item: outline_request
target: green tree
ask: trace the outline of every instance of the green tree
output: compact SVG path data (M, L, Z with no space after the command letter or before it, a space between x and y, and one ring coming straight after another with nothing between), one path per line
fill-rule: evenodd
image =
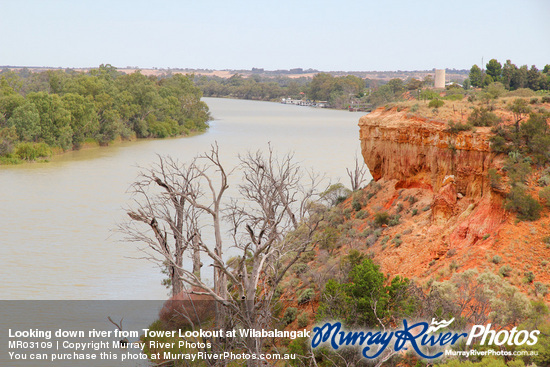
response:
M380 322L385 323L390 320L394 321L403 314L411 311L407 299L407 290L409 283L408 279L397 276L388 283L389 280L370 259L365 259L359 264L353 267L349 274L347 279L342 282L332 279L327 282L319 309L320 317L344 320L348 326L381 326Z
M482 72L480 68L476 65L474 64L471 68L470 70L469 77L470 82L473 87L480 87L482 86L483 78Z
M16 108L8 122L8 127L14 126L17 132L20 141L37 141L37 140L41 134L40 116L34 104L30 103L27 103L17 108Z
M491 59L486 65L486 71L487 75L491 76L494 82L500 81L501 77L502 65L495 59Z

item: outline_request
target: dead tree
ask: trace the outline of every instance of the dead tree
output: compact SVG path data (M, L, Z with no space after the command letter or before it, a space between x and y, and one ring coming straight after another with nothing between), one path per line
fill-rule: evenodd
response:
M359 160L356 154L355 159L355 167L353 171L347 168L346 169L348 175L350 179L352 191L356 191L360 189L364 182L367 169L366 165L362 162L360 165Z
M148 224L150 231L131 232L133 240L146 242L157 255L156 259L168 264L179 281L188 285L191 293L210 296L216 303L216 327L228 329L234 327L253 329L267 328L273 320L271 311L274 292L286 273L305 251L311 250L313 233L322 216L318 206L312 204L316 197L319 178L312 174L307 175L293 160L292 154L279 159L270 146L266 154L259 152L246 154L240 158L240 164L237 168L241 182L238 186L239 196L222 207L222 197L228 186L228 175L220 162L217 146L213 146L209 152L196 158L189 166L175 164L171 158L160 158L160 175L150 171L144 184L137 183L138 193L143 197L137 210L129 211L130 218L135 222ZM202 254L208 257L214 269L214 286L209 286L204 279L180 262L180 256L166 249L168 233L181 238L172 242L181 244L180 251L199 248ZM162 227L153 221L157 203L145 189L152 182L163 189L161 212L166 223ZM232 347L245 348L252 353L261 353L263 338L248 337ZM208 218L214 234L213 243L209 243L201 233L202 226ZM223 217L230 227L230 234L226 240L222 239L221 222ZM231 245L239 255L231 260L224 257L224 253Z

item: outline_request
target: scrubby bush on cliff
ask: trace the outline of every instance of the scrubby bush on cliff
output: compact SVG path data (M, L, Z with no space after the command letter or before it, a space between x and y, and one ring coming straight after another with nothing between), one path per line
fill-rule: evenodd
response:
M550 187L546 187L539 191L539 197L543 202L546 206L550 206Z
M458 133L462 131L467 131L472 130L473 126L469 124L463 124L459 122L455 123L451 120L448 123L448 127L447 131L454 134Z
M438 108L443 106L444 104L445 103L441 100L436 98L436 99L431 100L428 105L428 107L433 108Z
M390 219L390 217L388 213L386 212L376 212L374 218L374 224L379 227L380 227L383 225L387 225Z
M474 126L478 127L493 126L500 122L500 118L498 116L491 112L487 108L481 107L479 108L474 108L472 112L468 118L468 123Z
M511 190L506 200L505 209L512 211L517 213L518 219L522 220L531 221L538 220L540 217L541 206L538 201L528 194L526 192L525 188L521 185L515 185Z

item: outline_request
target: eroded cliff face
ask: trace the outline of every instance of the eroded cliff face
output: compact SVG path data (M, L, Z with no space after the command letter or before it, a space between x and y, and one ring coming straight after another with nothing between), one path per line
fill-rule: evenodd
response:
M422 195L427 196L430 202L431 212L430 220L425 230L441 233L443 241L447 247L462 247L472 245L489 233L494 232L502 222L505 214L502 208L502 196L492 190L488 178L488 169L500 167L500 162L490 150L489 138L491 134L489 128L479 128L475 131L450 133L446 123L418 118L407 112L394 109L387 110L380 108L361 118L359 124L362 153L366 163L374 179L393 184L396 190L403 189L418 188L422 189Z
M486 180L488 170L494 157L490 150L488 139L490 135L489 128L478 128L475 133L470 131L453 134L447 131L447 124L434 121L428 121L394 109L387 111L381 108L361 118L359 124L362 153L375 181L381 178L398 180L401 186L421 185L432 188L436 193L445 185L447 176L454 176L457 192L469 197L481 197L488 188Z

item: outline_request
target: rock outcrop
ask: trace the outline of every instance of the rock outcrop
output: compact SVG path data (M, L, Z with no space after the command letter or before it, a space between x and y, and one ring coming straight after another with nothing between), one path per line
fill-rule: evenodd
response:
M490 149L489 139L491 133L489 128L479 128L475 131L450 132L447 123L420 118L404 111L380 108L361 118L359 123L362 154L374 180L395 181L395 189L422 188L431 198L431 222L429 227L444 234L451 247L472 245L489 233L495 231L506 215L502 209L502 196L492 190L488 178L488 170L500 163Z

